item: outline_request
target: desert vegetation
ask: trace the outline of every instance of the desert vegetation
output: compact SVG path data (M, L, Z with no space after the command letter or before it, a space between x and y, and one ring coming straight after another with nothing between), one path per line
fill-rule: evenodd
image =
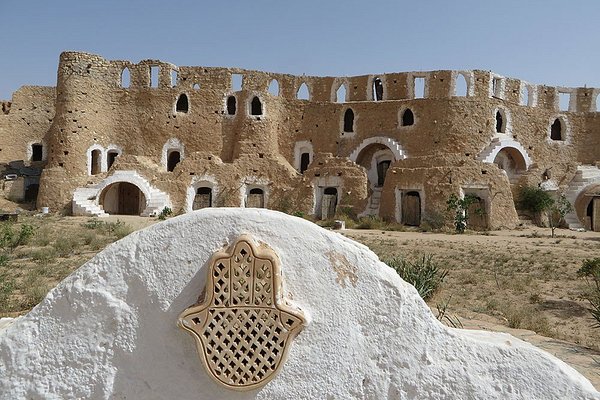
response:
M14 316L24 313L40 302L50 289L108 244L125 236L131 232L131 228L121 221L106 222L95 219L87 219L46 215L29 215L21 214L16 222L0 222L0 316Z

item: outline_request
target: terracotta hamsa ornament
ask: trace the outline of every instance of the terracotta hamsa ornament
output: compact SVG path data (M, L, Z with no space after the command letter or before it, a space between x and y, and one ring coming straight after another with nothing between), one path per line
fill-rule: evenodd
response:
M264 246L257 248L249 236L243 235L227 251L215 253L208 264L208 274L204 298L200 304L189 307L179 316L178 325L194 337L199 355L210 376L219 383L234 390L249 390L265 384L274 377L284 362L293 339L307 323L303 312L282 295L282 284L279 260L273 250Z

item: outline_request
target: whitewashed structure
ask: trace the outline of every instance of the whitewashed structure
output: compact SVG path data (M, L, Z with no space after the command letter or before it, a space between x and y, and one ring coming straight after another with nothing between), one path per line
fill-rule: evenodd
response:
M108 247L55 288L35 309L0 332L0 399L301 399L571 399L600 399L600 393L579 373L553 356L507 334L451 329L438 322L412 286L404 282L366 247L309 222L274 211L251 209L205 209L141 230ZM212 255L229 247L243 234L261 252L271 248L280 266L282 301L297 308L302 328L294 338L280 372L269 381L245 391L231 390L210 377L200 359L190 334L177 326L180 317L198 311L201 307L186 313L204 290L207 297L212 288L205 288Z

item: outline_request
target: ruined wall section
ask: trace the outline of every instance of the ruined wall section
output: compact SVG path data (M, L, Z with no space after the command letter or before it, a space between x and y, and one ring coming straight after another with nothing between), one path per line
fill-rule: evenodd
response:
M389 137L398 143L415 168L455 165L474 160L496 136L496 112L501 109L505 113L506 135L522 144L535 164L528 178L533 182L541 180L541 172L551 169L561 182L567 182L576 162L592 163L598 159L597 135L596 90L546 87L496 75L488 71L446 71L412 72L346 77L319 77L286 75L232 68L180 67L156 60L145 60L136 64L126 61L108 61L96 55L69 52L61 55L57 93L57 115L50 129L49 137L51 152L40 197L47 203L67 204L74 189L96 179L89 176L88 153L93 146L118 147L123 153L144 157L148 164L155 164L144 177L160 186L172 181L179 187L188 185L189 179L165 170L165 149L169 142L181 145L183 162L197 152L209 153L219 157L223 163L238 163L234 175L255 174L262 168L287 172L273 175L273 186L289 187L296 184L283 182L289 175L302 179L300 174L293 175L296 142L309 142L314 154L327 153L346 158L366 140L376 136ZM550 126L557 117L565 121L565 139L559 143L549 140ZM351 133L343 130L344 113L348 108L354 112L354 127ZM569 91L571 98L568 110L559 110L559 95ZM414 113L414 125L404 126L401 114L408 108ZM176 110L177 99L183 95L188 98L188 110L183 112ZM260 100L262 111L252 116L251 103L255 97ZM240 88L233 88L232 77L235 73L244 77ZM227 103L230 96L235 97L236 111L230 114ZM465 80L465 93L457 93L457 80ZM306 85L308 98L299 98L299 90ZM345 88L345 99L337 99L338 88ZM270 94L269 88L275 79L279 90ZM422 94L418 93L418 80L424 85ZM124 83L125 70L130 78Z
M4 112L0 112L0 136L2 140L0 147L0 163L22 160L27 164L32 163L31 144L36 143L44 145L44 160L47 152L47 134L55 113L54 105L55 97L55 91L54 87L23 86L13 94L12 101L2 103Z
M514 203L509 181L503 176L503 172L494 165L484 165L475 161L467 161L458 166L428 167L409 168L402 161L389 170L384 188L382 193L380 215L385 219L400 222L400 191L416 191L420 193L424 208L422 217L422 221L434 227L441 225L452 225L453 214L447 210L446 202L452 194L471 193L485 197L486 205L486 210L482 210L486 214L489 229L514 228L518 223L518 217L514 207Z

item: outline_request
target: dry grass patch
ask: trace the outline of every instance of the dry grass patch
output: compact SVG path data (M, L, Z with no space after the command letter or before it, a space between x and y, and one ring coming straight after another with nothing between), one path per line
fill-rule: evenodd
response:
M129 234L133 230L123 222L106 222L95 219L80 219L50 215L38 216L21 214L17 223L7 222L0 222L0 316L15 316L26 312L40 302L50 289L107 245Z
M587 289L585 281L577 277L577 271L585 258L600 257L600 234L595 232L575 233L568 231L557 231L559 238L550 238L550 230L509 231L491 232L481 235L471 232L465 235L433 233L367 231L349 230L346 235L368 246L383 259L395 257L415 258L420 254L431 254L442 268L448 270L444 283L428 302L435 314L436 305L448 303L447 312L463 318L484 320L514 328L533 330L539 334L564 340L600 350L600 329L595 329L589 306L583 297Z

